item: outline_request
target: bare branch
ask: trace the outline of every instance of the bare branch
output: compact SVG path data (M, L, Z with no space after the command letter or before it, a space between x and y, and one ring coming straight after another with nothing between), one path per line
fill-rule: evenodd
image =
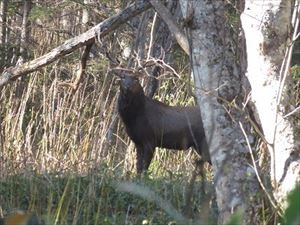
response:
M76 37L70 39L60 46L59 46L48 53L38 58L20 65L6 69L0 76L0 88L6 84L10 81L27 74L37 70L38 69L55 61L63 56L72 52L80 47L91 44L95 41L95 35L98 39L103 37L118 27L123 24L131 18L146 10L151 6L148 1L144 0L145 1L137 1L129 6L119 13L105 20L92 28L86 32Z
M186 35L182 32L174 21L174 20L171 14L167 8L157 0L150 0L150 2L151 4L163 20L167 25L172 34L174 35L178 43L185 52L188 56L189 54L189 46L188 41Z
M284 119L292 115L300 110L300 106L296 108L290 112L283 116L283 120Z
M76 92L85 73L88 57L91 49L93 45L93 43L91 43L86 46L83 53L82 54L78 71L77 70L75 81L71 83L68 83L64 82L59 85L63 85L68 86L72 88L73 92Z
M273 199L271 195L266 188L259 174L254 157L253 151L250 144L249 140L242 123L240 121L239 123L240 127L245 138L250 154L253 166L253 168L255 172L257 179L261 187L265 193L269 201L274 208L277 212L280 216L281 214L280 208Z

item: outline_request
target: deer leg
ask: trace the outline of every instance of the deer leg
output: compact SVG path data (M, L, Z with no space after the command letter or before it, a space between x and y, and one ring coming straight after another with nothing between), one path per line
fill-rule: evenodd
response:
M155 147L148 147L144 153L144 170L147 171L153 158L155 150Z
M144 161L143 163L144 159L143 161L144 157L144 148L139 146L139 147L137 146L136 164L137 174L140 175L143 171L143 167Z

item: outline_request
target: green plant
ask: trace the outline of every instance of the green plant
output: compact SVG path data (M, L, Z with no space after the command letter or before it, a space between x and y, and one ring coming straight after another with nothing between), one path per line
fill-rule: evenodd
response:
M300 223L300 184L298 184L295 188L289 195L287 199L288 201L288 206L285 211L282 220L282 224L289 225L299 225Z

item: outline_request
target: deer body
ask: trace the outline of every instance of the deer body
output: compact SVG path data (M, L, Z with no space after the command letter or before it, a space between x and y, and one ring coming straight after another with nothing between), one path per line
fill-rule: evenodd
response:
M170 149L185 150L192 146L200 155L205 150L205 154L204 160L209 161L208 151L204 133L200 111L198 107L189 107L169 106L163 103L145 96L144 92L137 78L125 74L121 79L120 88L120 93L118 103L118 108L120 116L125 125L127 133L135 144L137 149L137 172L140 173L147 170L153 157L155 147L161 147Z

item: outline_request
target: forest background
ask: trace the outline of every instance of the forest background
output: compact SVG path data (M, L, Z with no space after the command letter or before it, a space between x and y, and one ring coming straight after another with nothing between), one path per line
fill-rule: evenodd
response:
M18 1L1 0L1 21L0 70L2 74L0 92L0 178L0 210L3 215L15 209L34 211L48 224L216 224L218 219L217 201L214 186L213 169L205 164L205 176L200 176L195 167L196 154L191 150L187 152L158 149L150 168L149 175L142 179L134 177L134 148L117 116L116 105L118 93L118 81L111 71L115 66L138 69L149 76L141 80L147 94L170 105L195 105L192 93L197 91L190 77L191 72L189 46L176 35L168 30L173 23L167 25L148 3L141 6L141 10L132 15L128 14L128 19L118 23L108 23L106 32L93 32L93 41L81 42L73 48L72 43L65 41L79 36L107 19L121 12L132 3L123 0L105 1L70 1L63 0L51 1L30 0ZM260 126L258 130L252 123L250 139L255 159L259 166L260 182L266 190L258 199L259 210L254 213L260 224L277 224L284 212L273 205L274 197L268 197L273 188L270 179L270 154ZM295 120L299 121L300 53L300 42L295 38L289 78L292 95L288 101ZM240 1L231 0L224 3L224 16L233 46L240 46ZM183 16L179 1L166 1L165 7L170 11L183 33L191 27L190 19ZM51 60L46 57L43 66L32 63L32 69L24 63L40 57L50 52L56 56ZM17 68L21 68L17 76L11 78L9 84L4 80L6 68ZM24 77L23 69L32 72ZM58 45L66 48L57 49Z

